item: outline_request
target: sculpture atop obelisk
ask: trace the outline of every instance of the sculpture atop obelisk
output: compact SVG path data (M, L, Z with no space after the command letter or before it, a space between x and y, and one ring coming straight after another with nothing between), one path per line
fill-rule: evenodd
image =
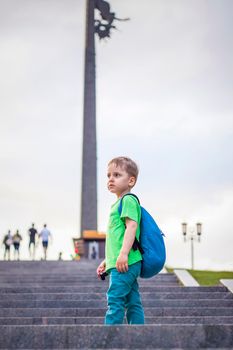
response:
M115 28L112 24L115 19L121 20L115 17L115 13L110 12L110 6L108 2L103 0L87 0L86 19L86 31L85 54L85 71L84 96L83 136L82 171L81 213L81 237L84 230L97 230L97 162L96 139L96 94L95 71L95 33L102 39L110 36L110 29ZM100 12L100 18L95 20L95 8Z

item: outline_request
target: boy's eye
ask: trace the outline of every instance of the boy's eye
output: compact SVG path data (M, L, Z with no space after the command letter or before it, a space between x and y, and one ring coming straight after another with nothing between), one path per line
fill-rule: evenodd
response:
M119 177L121 175L119 173L115 173L114 175L115 177Z

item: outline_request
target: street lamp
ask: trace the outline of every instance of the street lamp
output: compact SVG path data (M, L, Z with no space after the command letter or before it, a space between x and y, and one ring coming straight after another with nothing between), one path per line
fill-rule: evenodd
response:
M189 230L190 235L187 235L188 231L188 226L186 222L182 223L182 231L184 239L184 242L188 242L186 241L189 240L191 241L191 265L192 271L194 268L194 243L193 243L196 238L195 234L195 230L194 227L190 227ZM196 229L197 241L200 242L200 240L202 232L202 225L199 221L197 224L196 222Z

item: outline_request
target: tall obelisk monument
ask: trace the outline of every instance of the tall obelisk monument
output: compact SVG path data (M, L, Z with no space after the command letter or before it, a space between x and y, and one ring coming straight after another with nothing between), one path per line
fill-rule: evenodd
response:
M81 238L84 230L97 230L97 162L96 139L96 95L95 62L95 32L101 40L102 39L110 37L110 30L116 26L112 25L114 20L123 20L115 17L115 13L110 11L110 6L108 2L104 0L87 0L86 19L86 30L85 53L85 71L84 94L84 105L83 128L83 145L82 168L82 182L81 205ZM99 10L99 18L95 20L95 9Z
M97 163L96 140L96 95L95 72L95 40L94 35L95 33L94 18L95 0L87 0L86 19L86 31L85 54L85 70L84 93L84 106L83 129L82 179L81 206L81 237L83 230L97 230Z

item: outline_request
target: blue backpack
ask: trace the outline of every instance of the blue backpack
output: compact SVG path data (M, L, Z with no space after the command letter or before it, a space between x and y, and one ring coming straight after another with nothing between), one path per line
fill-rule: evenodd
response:
M140 235L139 242L136 237L132 248L136 251L138 248L142 255L142 267L140 277L144 278L148 278L152 277L157 274L161 271L165 263L166 257L166 253L164 241L163 237L164 235L150 214L142 207L141 208ZM122 202L124 197L128 195L135 197L140 205L140 202L136 195L128 193L121 198L121 200L118 209L119 214L121 215L122 209Z

